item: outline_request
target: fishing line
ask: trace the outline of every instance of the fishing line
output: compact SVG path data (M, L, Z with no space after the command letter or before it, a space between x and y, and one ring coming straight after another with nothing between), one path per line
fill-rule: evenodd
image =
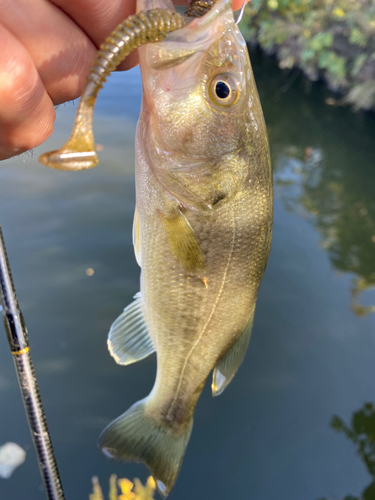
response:
M48 500L64 500L64 496L45 416L38 385L31 356L27 329L19 305L13 281L2 231L0 225L0 302L9 343L15 366L31 434L37 454L40 472L45 486Z
M243 3L240 11L236 21L236 25L238 25L242 19L247 2L246 0L243 0Z

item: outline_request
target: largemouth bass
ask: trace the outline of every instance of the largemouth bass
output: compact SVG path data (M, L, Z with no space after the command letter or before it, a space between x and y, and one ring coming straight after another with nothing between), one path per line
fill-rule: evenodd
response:
M133 232L136 259L141 267L141 291L111 327L108 344L112 355L121 364L133 363L157 351L157 372L155 384L149 396L136 404L106 428L100 439L100 446L108 457L145 462L151 471L161 494L166 497L176 481L192 428L194 409L209 374L213 370L212 393L218 396L231 381L243 359L250 337L258 291L267 262L271 240L273 206L272 197L272 177L266 128L245 42L234 21L230 0L219 0L204 17L194 19L185 27L168 35L166 40L139 48L143 87L143 102L136 135L136 209ZM138 0L138 11L154 8L175 8L166 0Z

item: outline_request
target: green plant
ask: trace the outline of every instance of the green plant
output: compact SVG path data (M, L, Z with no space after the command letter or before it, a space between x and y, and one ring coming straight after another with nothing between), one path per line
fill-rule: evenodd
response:
M275 54L282 69L299 68L312 80L323 78L332 90L346 95L342 103L352 105L356 109L375 109L375 3L371 0L252 0L247 7L242 25L247 40L257 43L268 53Z

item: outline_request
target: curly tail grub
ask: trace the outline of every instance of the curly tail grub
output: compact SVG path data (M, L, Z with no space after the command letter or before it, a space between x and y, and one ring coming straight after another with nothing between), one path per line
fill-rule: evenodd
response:
M157 9L146 11L130 16L118 26L100 47L90 73L87 78L87 82L79 103L73 131L67 143L59 150L46 153L40 156L39 161L48 167L61 170L80 170L95 167L98 163L92 127L93 113L97 95L110 73L133 51L144 44L156 42L166 39L167 34L183 27L194 17L200 17L210 10L215 0L195 0L188 9L184 17L176 12L164 9Z

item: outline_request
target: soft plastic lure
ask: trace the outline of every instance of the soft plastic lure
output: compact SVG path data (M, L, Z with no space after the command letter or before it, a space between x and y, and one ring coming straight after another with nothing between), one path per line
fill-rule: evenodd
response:
M101 45L91 70L87 78L87 83L80 100L72 134L64 146L58 150L45 153L40 156L39 161L48 167L60 170L79 170L93 168L98 164L98 158L96 152L92 125L95 102L99 92L110 73L134 50L143 45L164 40L167 34L184 27L193 17L201 17L209 11L216 0L197 0L192 2L184 15L165 9L154 9L130 16L121 23Z

